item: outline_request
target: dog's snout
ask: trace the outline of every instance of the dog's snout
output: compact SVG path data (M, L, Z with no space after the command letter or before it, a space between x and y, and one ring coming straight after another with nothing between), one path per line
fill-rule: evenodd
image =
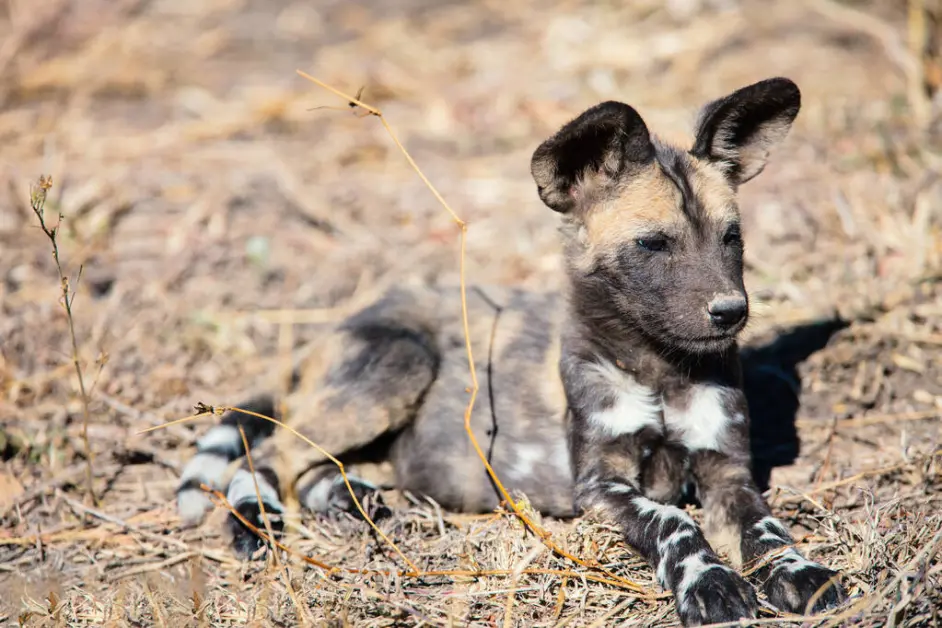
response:
M745 316L747 311L747 302L745 298L741 296L736 296L726 295L724 296L715 298L707 305L707 311L713 324L722 328L729 328L734 326L741 322Z

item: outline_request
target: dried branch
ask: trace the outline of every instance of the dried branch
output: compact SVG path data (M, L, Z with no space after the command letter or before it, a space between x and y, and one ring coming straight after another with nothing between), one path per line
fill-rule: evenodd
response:
M85 386L79 355L72 310L75 294L71 289L69 278L63 270L60 258L57 238L64 216L59 212L57 224L52 227L48 226L45 218L45 204L48 190L52 187L52 176L41 175L36 183L30 186L30 204L39 221L40 227L50 241L53 256L60 279L62 294L61 302L65 311L70 333L72 358L78 380L83 407L83 415L82 438L85 451L87 494L94 505L98 506L98 500L94 492L93 477L93 455L88 438L89 410L89 396ZM79 267L78 279L80 281L83 267Z

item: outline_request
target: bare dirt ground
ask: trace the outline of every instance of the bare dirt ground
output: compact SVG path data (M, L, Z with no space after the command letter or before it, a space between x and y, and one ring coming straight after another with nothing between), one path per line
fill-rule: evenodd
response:
M279 367L279 346L297 345L384 286L411 278L450 283L458 279L458 231L373 117L357 117L342 101L296 75L298 68L382 108L407 149L468 224L468 281L546 287L560 282L555 217L539 201L527 170L532 149L562 123L594 103L611 98L631 102L656 130L687 132L698 105L754 80L782 73L802 86L804 107L789 141L762 175L742 188L749 290L756 306L747 341L764 356L752 375L769 383L769 395L753 398L753 420L760 426L795 410L789 387L801 394L796 422L801 454L778 461L774 436L758 456L774 468L769 498L810 555L841 569L854 601L817 621L827 625L928 626L942 622L942 460L939 440L942 408L942 159L933 96L942 77L929 2L720 0L504 2L217 0L9 0L0 10L0 622L4 625L297 625L299 604L310 621L340 626L665 626L677 624L672 605L646 569L604 521L544 522L558 544L642 585L642 593L591 579L597 573L551 554L511 516L461 517L406 498L381 528L423 570L458 570L457 575L408 577L398 556L360 522L306 517L286 541L293 550L333 565L383 573L326 573L291 557L290 586L274 564L234 562L221 532L222 508L199 528L182 530L174 512L173 493L179 469L211 417L139 436L139 430L192 414L194 403L235 404L265 374ZM85 502L82 406L51 248L29 207L28 185L41 174L53 175L46 212L63 212L59 249L75 290L75 331L91 402L89 431L98 506ZM767 342L838 314L848 323L812 348ZM762 622L788 623L766 608ZM506 570L493 576L469 577L480 570Z

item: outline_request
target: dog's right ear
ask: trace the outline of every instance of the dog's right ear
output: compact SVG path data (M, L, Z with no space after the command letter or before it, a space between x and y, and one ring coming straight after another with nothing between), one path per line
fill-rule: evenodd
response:
M590 179L603 186L614 182L630 167L649 163L654 157L654 149L648 129L637 111L624 103L609 101L592 107L564 126L535 150L531 162L531 175L536 183L540 198L550 208L561 213L567 213L576 207L585 196L585 183Z

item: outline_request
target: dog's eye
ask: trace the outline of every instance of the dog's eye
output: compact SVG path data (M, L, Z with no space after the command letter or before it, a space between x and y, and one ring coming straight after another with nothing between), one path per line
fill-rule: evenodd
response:
M724 236L723 241L724 245L734 245L742 243L742 238L741 231L739 225L734 225L729 228Z
M638 238L636 242L639 247L648 251L654 252L665 251L668 247L668 241L666 237L660 236L653 236L649 237Z

